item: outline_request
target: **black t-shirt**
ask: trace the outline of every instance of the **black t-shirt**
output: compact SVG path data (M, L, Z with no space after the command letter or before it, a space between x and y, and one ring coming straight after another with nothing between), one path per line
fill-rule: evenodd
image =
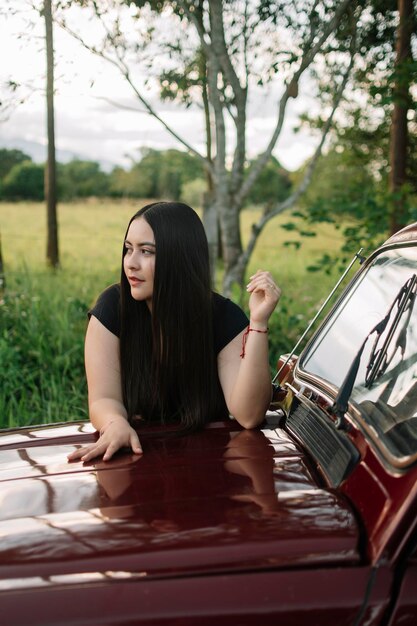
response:
M249 322L247 317L243 311L234 303L230 300L216 293L213 293L213 320L214 342L215 354L217 354L235 337L247 326ZM93 308L89 312L89 317L93 315L111 332L118 337L120 334L120 313L119 309L120 301L120 284L114 284L102 292Z

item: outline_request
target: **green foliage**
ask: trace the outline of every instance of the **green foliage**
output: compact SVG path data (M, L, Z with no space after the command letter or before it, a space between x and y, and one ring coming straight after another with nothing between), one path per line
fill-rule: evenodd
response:
M109 175L109 197L117 198L130 197L138 197L138 191L135 187L136 182L130 171L128 171L121 167L118 166L113 169Z
M185 152L173 149L161 151L146 148L140 161L134 164L129 172L125 172L118 167L111 175L110 189L113 196L165 198L177 200L181 197L183 185L190 181L204 176L203 166L198 158Z
M341 229L344 241L338 262L344 264L349 256L361 247L372 249L385 239L388 231L388 197L386 181L379 172L371 171L374 164L370 159L369 145L364 153L360 150L359 145L344 147L340 144L331 150L318 163L310 186L300 201L299 207L292 215L297 219L282 226L288 230L299 233L303 237L310 236L315 224L322 223L334 224L336 229ZM335 261L332 254L324 254L322 258L307 266L310 271L329 271Z
M300 210L294 214L309 224L328 222L341 229L344 239L344 258L362 247L369 251L386 238L392 225L392 218L396 209L396 195L401 194L404 209L398 223L408 223L416 220L417 192L417 125L415 115L417 108L415 94L410 88L410 96L407 102L409 114L407 155L408 181L395 195L389 192L390 150L394 85L399 79L406 88L415 84L417 68L415 62L395 63L396 30L398 23L398 8L396 0L371 0L357 27L358 47L361 54L360 63L356 64L352 75L350 97L343 102L343 114L336 120L328 152L317 164L312 182L300 202ZM328 71L322 72L318 97L324 108L332 89L332 76L334 68L330 67ZM320 270L331 267L335 260L331 254L323 256L319 262L311 265L312 270ZM323 128L323 119L319 116L304 115L302 122L316 129Z
M153 150L149 149L144 154L139 164L132 169L136 171L144 178L151 183L149 189L141 196L156 197L167 197L178 200L181 194L182 185L189 181L204 175L203 166L199 159L185 152L173 149L164 151Z
M0 181L9 173L13 166L26 161L31 161L31 158L26 154L20 150L16 149L6 149L2 148L4 149L0 149Z
M275 157L272 157L262 171L252 187L248 197L249 204L256 204L260 203L268 205L280 202L286 199L290 194L292 186L291 180L288 173L279 163Z
M271 371L274 375L279 357L284 354L289 353L296 344L315 312L314 307L316 301L310 301L306 308L306 298L301 298L304 304L302 309L294 296L291 299L285 298L280 302L276 310L269 321L269 358Z
M311 184L299 202L299 208L293 212L294 216L302 219L302 226L299 221L289 222L285 227L303 235L306 227L319 223L330 223L341 229L344 239L342 248L343 256L338 258L343 264L348 257L362 246L366 250L372 249L381 243L388 236L390 211L393 198L388 189L388 170L389 128L386 118L375 128L371 129L369 121L362 114L360 118L355 115L356 125L339 130L338 139L330 150L317 164ZM410 178L410 185L404 187L405 207L405 220L410 223L416 220L416 212L417 202L415 181ZM309 267L312 271L330 268L334 262L332 255L328 255ZM417 135L410 134L410 154L409 165L416 168L417 162L413 145L417 147ZM294 176L297 178L303 175L303 168Z
M141 198L145 197L177 199L181 198L183 186L196 179L200 180L204 178L204 169L199 159L185 152L173 149L161 151L146 148L140 161L133 164L129 171L116 166L110 174L102 171L98 162L75 159L65 164L57 163L57 176L58 196L61 201L90 197L124 197ZM26 155L17 150L2 150L0 154L0 171L8 171L4 178L0 177L0 198L7 200L44 200L44 166L28 160L21 161Z
M28 161L24 161L13 166L3 180L2 189L2 197L6 199L15 200L27 199L36 200L40 200L44 199L44 166Z
M198 98L201 99L202 93L207 87L206 64L206 60L203 52L200 47L196 52L188 61L184 58L184 63L180 70L174 69L164 69L158 78L160 89L160 96L163 101L175 101L180 102L189 108L195 98L195 93L198 93Z
M106 197L109 193L109 177L105 172L101 171L100 166L97 162L75 159L65 164L59 164L57 177L58 179L58 190L59 198L65 200L77 198L94 197Z
M87 304L60 288L60 276L56 275L56 284L46 283L45 276L37 276L26 271L8 281L13 283L0 302L1 331L0 336L0 427L10 427L42 422L63 421L87 417L83 357L83 331L85 327Z
M386 187L386 181L380 181L378 185L373 174L369 170L370 165L368 157L356 149L355 153L352 148L345 149L340 145L332 149L318 162L310 185L300 201L300 208L309 209L309 216L311 221L318 221L327 220L332 221L351 216L356 209L360 210L366 196L375 195L378 188Z

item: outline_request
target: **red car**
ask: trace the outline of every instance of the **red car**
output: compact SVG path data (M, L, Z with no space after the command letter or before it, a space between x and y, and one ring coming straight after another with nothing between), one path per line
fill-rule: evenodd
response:
M298 359L292 356L281 370L277 398L260 429L245 431L233 421L210 424L204 431L184 437L162 428L140 428L143 457L121 452L111 462L67 463L66 456L73 448L92 441L96 434L87 422L19 429L0 432L0 623L5 626L116 625L338 626L347 625L415 626L417 622L417 311L415 306L417 266L417 225L412 225L391 238L364 263Z

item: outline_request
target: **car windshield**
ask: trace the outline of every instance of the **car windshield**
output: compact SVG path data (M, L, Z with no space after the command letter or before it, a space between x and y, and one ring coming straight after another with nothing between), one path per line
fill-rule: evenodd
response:
M366 430L388 456L406 464L417 460L417 306L415 302L415 276L417 272L417 247L404 247L384 251L378 255L345 295L328 321L313 339L300 361L300 370L321 378L339 389L367 336L370 335L364 346L350 399L352 403L359 411L360 419ZM375 332L377 328L383 332Z

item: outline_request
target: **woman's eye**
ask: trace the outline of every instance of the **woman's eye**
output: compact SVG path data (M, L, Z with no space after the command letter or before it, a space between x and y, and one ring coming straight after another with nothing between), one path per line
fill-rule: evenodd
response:
M142 253L145 255L153 255L154 253L154 251L149 249L142 249Z

